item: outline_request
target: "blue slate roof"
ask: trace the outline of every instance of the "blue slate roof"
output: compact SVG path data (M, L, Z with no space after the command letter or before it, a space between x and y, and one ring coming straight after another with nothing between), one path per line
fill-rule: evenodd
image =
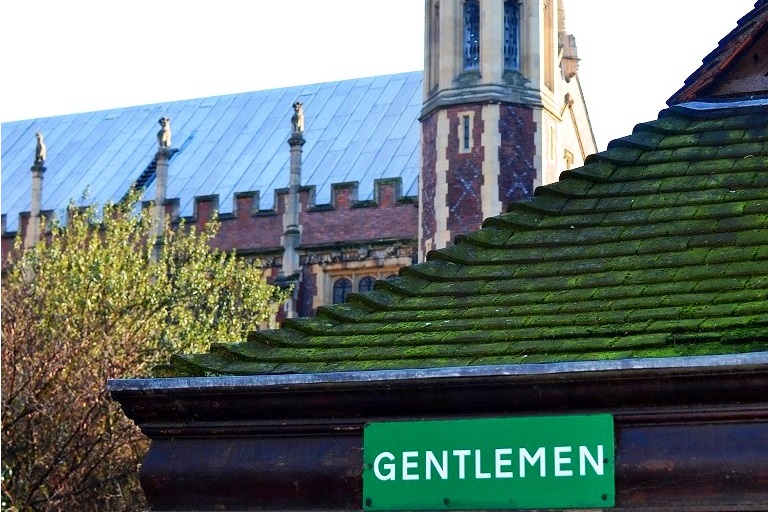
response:
M316 186L316 205L331 202L331 184L358 181L360 200L373 199L375 179L401 177L403 196L416 196L420 163L420 130L418 118L422 102L422 71L373 77L227 95L5 123L0 128L2 139L2 210L9 233L18 229L18 213L30 210L31 192L31 167L34 157L36 131L43 132L48 151L43 189L42 210L61 210L72 200L79 200L87 189L89 202L118 201L151 163L157 149L156 135L159 117L170 116L173 133L173 146L180 150L170 163L167 198L180 198L180 215L192 215L195 197L219 194L221 214L232 212L234 193L257 191L260 195L260 210L274 207L274 190L288 187L290 119L293 101L303 101L306 120L301 184ZM154 198L154 188L151 183L145 197Z

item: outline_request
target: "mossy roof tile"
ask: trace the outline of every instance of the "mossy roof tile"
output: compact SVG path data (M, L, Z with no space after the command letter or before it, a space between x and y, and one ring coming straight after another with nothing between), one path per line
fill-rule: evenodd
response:
M384 292L389 292L389 296L393 293L403 296L411 296L418 295L423 288L429 286L430 281L411 274L403 273L399 277L395 277L382 282L378 287L382 290L382 294L376 295L377 302L390 304L392 302L385 299L383 295L388 295Z
M673 159L673 153L677 150L669 149L662 150L642 152L634 162L638 164L650 164L673 161L683 161L683 158Z
M627 211L632 209L637 199L636 197L609 196L607 197L593 198L598 202L593 210L607 213L617 211Z
M380 310L392 306L399 301L401 297L392 293L387 293L381 289L365 294L350 294L349 301L362 307L373 310ZM379 288L383 288L383 285L379 285ZM326 308L324 311L328 311Z
M536 189L535 196L529 199L511 203L508 208L509 214L518 211L531 213L558 214L568 202L568 198L554 193L554 192L541 191L540 187ZM486 219L484 223L508 225L507 218L505 214L499 216ZM517 220L517 217L512 217L513 222Z
M768 213L768 198L761 197L757 199L745 201L745 205L744 212L745 214L764 213ZM731 196L736 200L743 198L746 194L735 195L735 193Z
M750 114L722 117L722 124L725 129L758 129L765 128L765 124L766 122L764 113L754 113Z
M618 225L624 225L643 224L648 222L649 217L654 211L650 209L640 209L642 210L624 211L617 211L604 214L600 218L602 224L607 226Z
M691 118L675 115L670 109L662 112L657 120L639 124L635 127L634 131L653 131L663 133L668 133L672 134L684 132L691 123Z
M563 172L560 177L561 180L566 179L572 176L593 181L604 182L610 179L617 167L616 165L603 161L600 161L591 163L579 168Z
M734 159L715 159L713 160L704 160L691 162L686 171L686 174L694 175L701 174L716 173L727 172L734 167Z
M755 170L760 171L765 176L765 169L768 168L768 155L765 155L766 149L764 148L762 153L753 155L746 155L741 158L732 159L732 169L735 171L746 171Z
M284 325L288 328L308 335L319 334L340 324L338 321L333 321L326 318L314 317L316 318L309 318L287 319Z
M720 118L710 118L696 119L692 120L684 130L680 130L684 133L697 132L720 131L726 129L726 118L722 117ZM734 122L731 123L731 128L738 128L741 123L740 119L733 118Z
M666 149L695 146L699 145L700 139L703 134L699 133L686 133L682 134L674 134L663 136L660 138L656 146L660 149Z
M632 135L611 143L607 151L587 158L586 166L563 173L559 183L537 188L535 198L511 204L508 213L485 220L481 230L456 237L454 246L429 253L427 262L404 268L397 279L379 283L373 292L351 295L347 303L320 308L317 318L286 321L282 329L252 333L244 343L212 345L209 354L179 355L156 369L157 376L325 372L574 361L725 354L768 350L768 107L749 110L722 108L701 112L678 106L663 111L657 120L637 125Z
M577 173L573 178L567 180L559 181L547 186L546 190L551 193L561 194L562 195L569 198L585 197L595 185L594 181L581 178Z
M639 149L620 147L614 147L598 154L598 161L601 161L617 165L628 164L632 164L645 153Z
M483 247L504 247L506 242L514 231L510 227L505 227L497 226L488 226L476 231L463 235L457 236L457 246L464 242Z
M603 221L605 214L603 213L595 213L593 214L584 214L562 215L554 217L545 218L539 223L539 227L546 228L570 228L598 225Z
M753 140L757 138L754 133L750 136L746 135L745 130L741 129L742 130L729 130L705 132L701 133L698 139L698 143L702 145L719 146L719 145L739 143L747 136L748 140Z
M331 319L331 321L346 322L354 322L369 314L371 310L356 304L353 302L344 303L333 308L323 307L318 308L317 313L317 317L325 317Z
M695 146L693 147L682 147L673 150L669 160L674 161L697 161L710 160L718 157L718 148L710 146Z
M764 140L768 139L768 127L764 125L760 126L752 127L745 129L745 138L749 140Z

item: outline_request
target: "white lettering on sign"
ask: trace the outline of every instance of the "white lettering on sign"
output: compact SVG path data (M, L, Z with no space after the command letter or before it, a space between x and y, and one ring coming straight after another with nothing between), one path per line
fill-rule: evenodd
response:
M512 455L512 448L497 448L495 451L495 478L512 478L514 475L512 471L503 471L502 467L511 466L512 462L510 459L505 459L501 457L504 455Z
M413 480L438 478L444 480L451 478L497 479L514 478L516 474L511 470L515 459L515 450L511 448L497 448L487 453L479 449L472 450L468 449L443 450L437 453L433 451L402 451L399 457L388 451L381 452L374 458L373 471L376 478L381 481L396 480ZM597 445L593 453L588 446L556 446L551 448L552 457L548 459L546 447L537 447L533 453L526 448L517 448L518 478L528 478L526 471L538 467L538 476L544 478L547 473L547 460L551 460L554 477L574 477L572 454L578 453L578 476L586 476L589 471L597 475L604 475L604 445ZM474 474L468 476L468 468L472 467L474 461Z
M478 479L486 479L491 478L491 473L482 472L481 467L481 450L477 449L475 451L475 477Z
M579 473L582 477L586 475L586 466L585 462L589 462L594 472L598 475L604 475L604 466L603 445L597 445L597 456L595 459L585 446L580 446L579 451L580 469Z
M459 458L459 462L458 479L465 479L465 458L471 454L471 450L465 450L453 450L453 454Z
M382 452L375 458L374 465L374 472L377 478L382 481L389 480L395 480L395 473L396 467L394 463L389 463L381 464L382 459L386 458L391 461L395 460L395 456L389 452ZM386 474L381 473L381 467L382 465L387 472Z
M554 448L554 475L560 477L573 475L573 471L569 469L564 469L563 466L571 464L571 458L563 455L571 452L571 447L567 446L559 446Z
M521 448L519 452L519 470L521 478L526 476L525 469L526 471L525 462L527 462L530 466L534 466L538 461L540 469L540 477L546 477L545 455L545 451L544 447L538 448L533 456L524 448Z
M426 472L426 479L431 480L431 470L433 466L442 480L448 479L448 452L444 449L442 452L442 463L439 463L435 457L434 453L431 451L426 452L427 463Z
M409 469L414 469L418 467L418 462L409 460L418 457L418 452L414 451L409 451L407 452L403 452L402 457L403 476L403 480L419 480L419 474L413 474L409 473Z

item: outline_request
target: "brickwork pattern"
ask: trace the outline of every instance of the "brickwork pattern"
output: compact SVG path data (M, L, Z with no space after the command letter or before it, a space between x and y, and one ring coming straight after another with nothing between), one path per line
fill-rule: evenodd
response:
M532 109L515 105L501 105L500 112L500 130L503 135L499 157L500 166L499 193L503 212L511 202L532 197L536 174L534 159L536 151L535 142L536 127Z
M446 151L450 166L447 176L448 190L447 202L450 213L447 226L452 236L479 229L483 220L481 188L483 184L482 171L482 166L484 158L484 148L481 142L481 137L484 129L494 129L494 127L485 127L482 118L482 108L479 104L471 107L465 106L449 108L448 117L450 125ZM461 124L460 115L469 111L474 111L472 131L472 149L468 152L460 152L460 139L458 131Z
M326 244L331 242L354 241L400 238L416 238L418 233L418 212L417 203L412 200L402 200L395 184L387 180L377 186L377 202L360 202L356 200L356 184L334 186L333 192L333 208L312 210L312 205L307 204L308 196L303 193L301 198L302 206L301 222L302 228L302 245Z
M418 210L416 198L401 197L399 182L394 180L382 180L376 184L376 200L361 202L356 199L356 183L334 185L333 203L329 205L314 205L314 188L306 187L300 190L302 237L302 245L311 245L396 238L417 238ZM247 253L274 250L281 247L281 242L287 190L279 190L275 202L276 210L258 211L258 196L254 194L244 194L237 197L233 213L221 216L221 229L213 243L216 248L228 251L235 248L241 253ZM185 219L187 224L202 228L218 208L218 195L196 198L195 217ZM166 209L172 214L176 200L169 200L170 206Z

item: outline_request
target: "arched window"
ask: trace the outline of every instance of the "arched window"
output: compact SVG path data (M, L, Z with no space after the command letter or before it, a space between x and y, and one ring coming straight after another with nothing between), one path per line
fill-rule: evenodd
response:
M352 291L352 281L346 278L342 278L335 281L333 285L333 304L343 303L346 299L347 295Z
M504 5L504 64L505 70L519 70L520 66L519 52L520 42L520 4L519 0L505 0Z
M368 276L361 279L358 285L358 292L368 292L373 290L375 285L376 279L372 277Z
M480 53L480 17L479 0L466 0L464 4L464 39L463 37L464 47L463 53L464 59L464 70L475 70L479 69Z

